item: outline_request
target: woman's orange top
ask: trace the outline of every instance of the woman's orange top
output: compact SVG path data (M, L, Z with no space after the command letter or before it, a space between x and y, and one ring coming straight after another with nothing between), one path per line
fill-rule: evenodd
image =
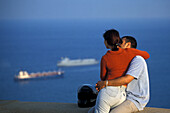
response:
M141 51L133 48L130 48L122 49L120 47L118 51L110 51L112 50L107 51L107 53L102 57L100 67L101 65L100 76L101 80L109 80L117 78L125 74L131 61L136 55L140 55L141 56L145 59L147 59L151 56L145 51Z

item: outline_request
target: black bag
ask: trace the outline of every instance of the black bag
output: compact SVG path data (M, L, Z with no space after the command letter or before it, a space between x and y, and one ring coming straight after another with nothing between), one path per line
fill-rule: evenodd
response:
M95 88L95 87L89 84L85 84L81 86L78 88L78 106L83 108L88 107L93 107L95 105L98 92Z

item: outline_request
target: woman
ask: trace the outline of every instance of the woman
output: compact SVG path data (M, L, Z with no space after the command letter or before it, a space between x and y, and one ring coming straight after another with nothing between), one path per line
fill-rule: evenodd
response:
M133 48L121 49L119 46L121 39L120 39L118 31L117 31L113 29L105 32L103 36L104 38L105 47L111 50L108 50L106 54L102 57L101 62L101 69L100 76L101 80L109 80L117 78L125 74L129 64L133 58L137 55L139 55L145 58L145 59L149 58L149 54L147 52L138 50ZM109 113L110 109L111 108L115 107L122 103L126 98L126 94L125 91L126 85L124 86L107 86L107 81L106 84L107 87L106 87L100 90L100 91L97 98L95 108L95 113Z

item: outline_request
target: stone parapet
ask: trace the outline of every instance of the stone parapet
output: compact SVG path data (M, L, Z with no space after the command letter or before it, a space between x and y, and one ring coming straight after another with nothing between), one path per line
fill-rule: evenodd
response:
M0 100L0 113L87 113L89 109L90 108L80 108L74 103L63 103L47 102L23 102L15 100ZM147 107L142 111L137 113L170 113L170 109L156 108Z

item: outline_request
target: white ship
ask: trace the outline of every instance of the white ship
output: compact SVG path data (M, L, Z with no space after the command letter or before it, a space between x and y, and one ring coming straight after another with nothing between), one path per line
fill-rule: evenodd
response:
M95 59L92 58L88 59L82 59L70 60L70 59L66 57L67 58L62 58L62 60L56 64L58 65L56 66L60 66L58 67L63 66L77 66L90 65L98 64L99 62Z

